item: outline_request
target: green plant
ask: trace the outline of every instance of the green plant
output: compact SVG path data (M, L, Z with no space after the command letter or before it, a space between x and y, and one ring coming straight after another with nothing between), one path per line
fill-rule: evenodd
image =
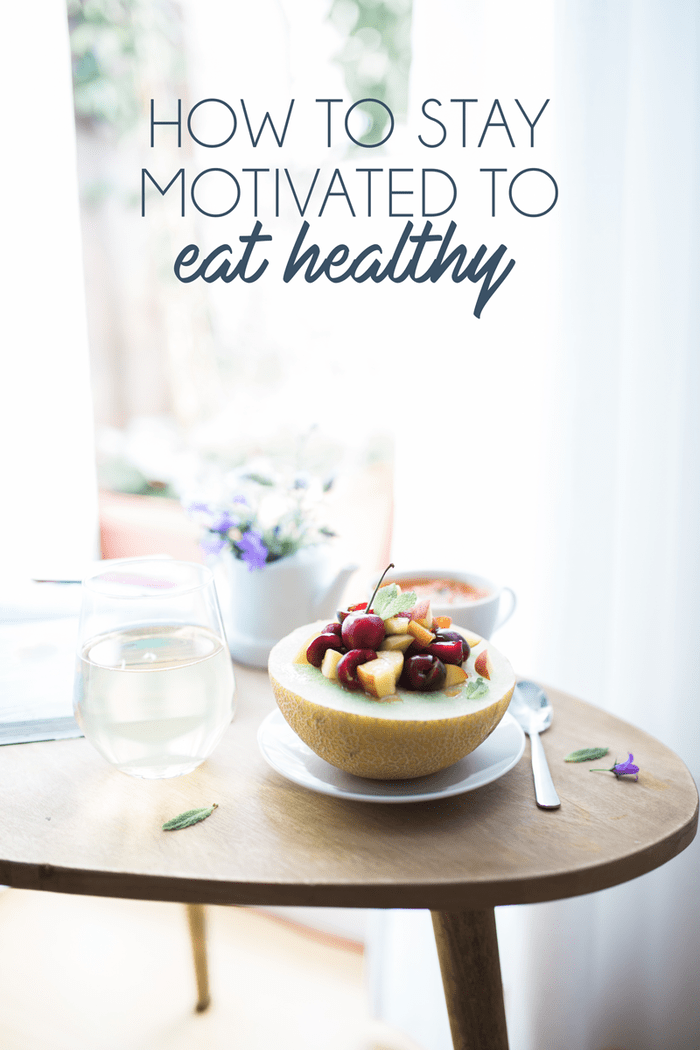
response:
M333 0L329 15L331 21L346 40L336 59L343 67L346 84L353 99L373 98L385 103L399 119L406 116L408 97L408 81L411 59L411 44L412 0ZM373 107L372 124L360 138L361 142L370 145L381 140L385 133L389 118L387 113L379 107Z

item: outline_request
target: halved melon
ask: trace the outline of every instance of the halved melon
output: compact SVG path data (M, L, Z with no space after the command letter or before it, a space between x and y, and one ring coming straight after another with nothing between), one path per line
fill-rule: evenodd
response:
M488 642L480 638L463 666L469 677L459 686L451 685L448 690L420 693L398 689L394 697L375 700L360 692L347 691L309 664L295 661L305 640L320 632L325 623L302 626L284 638L271 651L268 668L273 691L281 712L292 729L317 755L342 770L366 778L382 780L406 779L426 775L445 768L472 752L486 739L503 717L511 698L515 682L513 670L505 657ZM477 699L469 699L465 694L467 684L476 679L475 660L484 649L488 649L492 672L487 694ZM476 639L469 633L470 643Z

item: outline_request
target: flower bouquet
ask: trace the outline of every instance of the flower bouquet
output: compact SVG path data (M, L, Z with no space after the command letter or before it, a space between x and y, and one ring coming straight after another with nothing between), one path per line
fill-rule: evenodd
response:
M303 472L286 475L270 470L249 469L236 472L225 481L231 495L218 495L209 500L191 502L187 508L189 515L203 526L205 531L200 546L206 556L215 556L228 549L235 558L247 564L249 571L258 570L269 564L290 556L305 548L324 542L334 537L335 532L317 521L319 505L334 483L332 478L322 481Z
M336 533L318 520L323 502L332 485L332 479L324 480L302 471L274 469L266 462L257 461L219 478L208 487L207 498L189 502L188 513L203 526L204 534L200 546L208 560L219 562L217 572L223 593L229 594L224 603L224 617L231 654L237 659L252 666L265 667L272 646L298 624L333 615L345 584L357 565L340 563L329 542Z

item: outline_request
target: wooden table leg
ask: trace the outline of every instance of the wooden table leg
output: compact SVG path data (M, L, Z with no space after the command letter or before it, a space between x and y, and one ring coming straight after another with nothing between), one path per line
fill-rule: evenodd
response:
M210 1003L206 939L206 918L204 905L198 904L187 904L186 906L193 952L194 964L197 988L197 996L196 1011L201 1012L207 1009Z
M488 910L432 913L433 924L452 1035L454 1050L508 1050L508 1042L494 909Z

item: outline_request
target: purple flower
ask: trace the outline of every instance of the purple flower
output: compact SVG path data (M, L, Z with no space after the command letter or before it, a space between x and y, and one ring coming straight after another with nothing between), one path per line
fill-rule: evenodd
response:
M268 552L266 547L262 539L262 535L258 530L250 529L244 533L240 540L235 543L241 554L241 559L247 563L250 571L261 568L265 565Z
M215 514L207 504L200 501L189 503L186 507L186 512L194 521L208 529Z
M628 753L629 756L627 762L616 763L612 769L612 772L618 777L625 775L634 775L634 779L638 780L639 767L633 763L633 754Z
M226 541L219 533L209 533L202 538L199 544L201 551L206 555L218 555L226 545Z
M215 518L209 527L213 532L224 533L233 527L238 526L239 520L233 517L226 511L221 511Z
M617 778L628 775L633 776L635 781L638 780L639 767L633 763L633 754L628 752L628 760L624 762L616 762L614 766L609 769L594 769L589 771L612 771Z

